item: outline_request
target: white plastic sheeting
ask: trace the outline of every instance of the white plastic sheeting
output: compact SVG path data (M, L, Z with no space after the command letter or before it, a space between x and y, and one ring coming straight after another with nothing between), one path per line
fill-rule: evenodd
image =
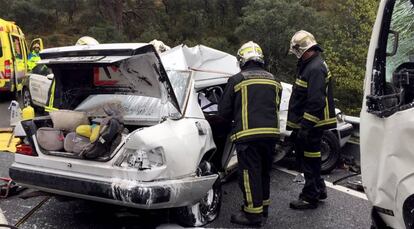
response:
M227 53L211 48L202 45L198 45L190 48L185 45L180 45L160 54L163 65L167 71L170 70L192 71L195 82L195 88L203 88L208 86L222 84L226 83L229 77L241 71L240 70L236 57Z

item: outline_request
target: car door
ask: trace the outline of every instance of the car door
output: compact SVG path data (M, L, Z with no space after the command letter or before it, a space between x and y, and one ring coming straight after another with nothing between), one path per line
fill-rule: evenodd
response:
M13 58L14 62L13 65L14 77L13 81L18 91L22 89L22 85L21 82L22 80L25 76L27 68L26 64L27 60L27 55L26 57L22 39L19 36L11 34L10 37L10 41L12 42L12 46Z
M413 142L414 136L414 33L413 23L414 19L413 0L390 0L381 2L372 36L368 55L366 76L364 86L364 100L361 112L361 154L362 176L365 191L374 208L374 212L379 214L386 224L394 228L412 228L414 221L414 146Z
M48 76L37 74L31 74L30 76L29 87L32 99L32 100L36 105L41 106L45 106L47 102L49 89L51 85L53 78L53 74L47 75Z

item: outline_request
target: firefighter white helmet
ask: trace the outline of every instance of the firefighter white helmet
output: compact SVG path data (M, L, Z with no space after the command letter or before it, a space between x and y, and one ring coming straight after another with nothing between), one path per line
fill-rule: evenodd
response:
M79 38L77 42L76 41L76 45L96 45L100 43L95 39L89 36L84 36L80 38Z
M304 30L299 30L301 31L296 32L292 38L290 43L290 47L289 52L295 54L298 59L301 58L304 53L311 48L317 45L318 45L316 41L316 40L312 34Z
M252 41L249 41L241 46L237 53L237 59L239 63L240 67L242 67L249 61L253 61L257 62L261 64L264 64L264 58L262 50L260 46Z

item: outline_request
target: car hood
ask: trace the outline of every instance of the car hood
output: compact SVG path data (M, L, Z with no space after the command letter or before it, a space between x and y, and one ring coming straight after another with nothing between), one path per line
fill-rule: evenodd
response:
M40 54L42 59L38 64L46 64L55 71L61 69L66 69L70 68L74 69L89 66L94 68L94 77L96 81L96 74L100 74L104 76L105 80L98 81L101 86L110 86L118 79L133 89L134 93L138 95L159 98L163 101L168 100L181 114L181 111L175 94L166 72L156 51L152 45L143 43L137 43L135 44L105 44L85 46L73 46L45 49ZM55 77L60 76L55 73ZM60 77L68 77L64 75Z

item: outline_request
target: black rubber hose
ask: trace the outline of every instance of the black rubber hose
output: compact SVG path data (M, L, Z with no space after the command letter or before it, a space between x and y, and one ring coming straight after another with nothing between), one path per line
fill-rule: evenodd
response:
M18 229L18 228L12 225L0 224L0 229L3 228L9 228L14 229Z
M348 175L344 177L340 178L339 179L334 181L333 184L335 185L340 182L347 179L355 176L360 175L360 173L356 173L354 174Z

